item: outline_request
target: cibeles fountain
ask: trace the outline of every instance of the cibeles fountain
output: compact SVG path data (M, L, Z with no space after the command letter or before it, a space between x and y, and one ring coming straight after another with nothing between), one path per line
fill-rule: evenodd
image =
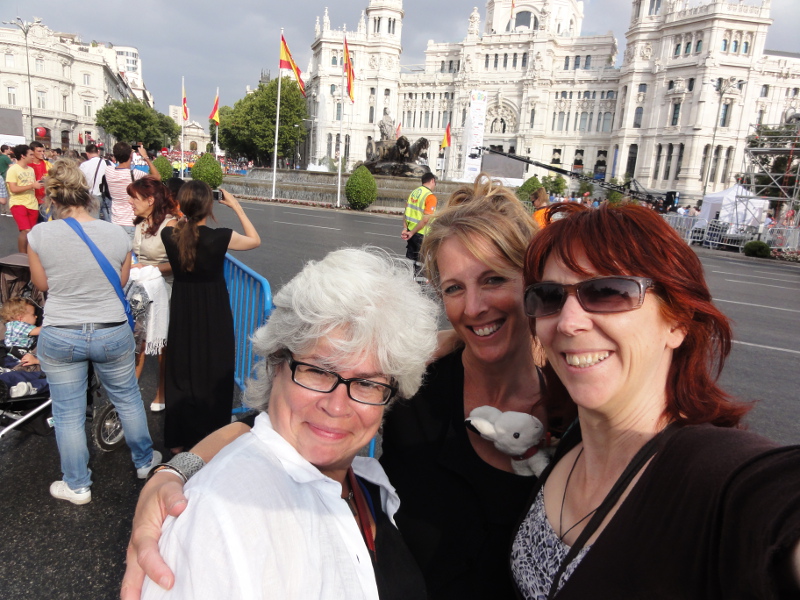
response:
M383 116L379 124L380 140L376 141L369 135L366 150L366 160L354 166L364 165L372 174L401 177L419 177L431 171L428 165L428 155L429 143L426 138L420 137L413 143L405 136L397 136L393 120L389 113L388 108L384 108Z

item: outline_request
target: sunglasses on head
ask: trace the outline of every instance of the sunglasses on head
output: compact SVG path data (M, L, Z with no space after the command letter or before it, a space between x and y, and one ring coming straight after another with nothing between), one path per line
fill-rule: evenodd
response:
M630 311L641 307L647 289L654 287L654 282L651 278L626 276L609 276L589 279L575 284L563 284L552 282L544 282L533 284L527 287L524 294L525 313L530 317L537 318L556 314L561 311L569 295L574 294L583 310L590 313L614 313Z

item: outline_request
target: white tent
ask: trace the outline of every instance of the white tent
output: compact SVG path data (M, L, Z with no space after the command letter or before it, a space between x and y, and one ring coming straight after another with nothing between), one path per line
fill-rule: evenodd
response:
M710 221L716 218L721 221L746 226L759 226L763 221L765 214L768 209L768 200L763 198L752 198L750 192L739 184L725 190L704 196L699 218Z

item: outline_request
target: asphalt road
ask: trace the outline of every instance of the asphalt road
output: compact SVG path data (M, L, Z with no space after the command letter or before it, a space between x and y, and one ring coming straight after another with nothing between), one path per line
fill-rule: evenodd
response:
M94 482L92 503L82 507L51 499L47 486L61 476L55 439L13 432L0 440L0 600L53 598L74 599L115 599L124 568L124 550L130 530L130 521L141 482L137 480L127 447L107 454L91 446L91 460ZM730 253L698 249L716 303L734 322L736 344L721 379L725 387L735 398L756 404L746 421L751 429L784 444L800 444L800 425L796 406L800 377L800 265L753 259ZM345 212L288 205L246 203L245 208L263 237L260 249L236 254L239 259L269 279L275 291L293 276L307 259L319 259L335 247L374 244L403 255L404 243L399 239L400 217ZM0 257L16 251L16 231L12 218L0 218ZM141 385L146 407L154 396L156 363L149 361ZM155 446L163 451L162 414L147 412ZM229 209L219 206L217 213L220 226L234 226L236 219Z

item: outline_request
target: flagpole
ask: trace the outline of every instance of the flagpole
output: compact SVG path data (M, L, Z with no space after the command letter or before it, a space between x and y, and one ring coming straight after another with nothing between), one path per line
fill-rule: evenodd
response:
M341 189L341 184L342 164L344 157L344 141L342 136L343 128L344 106L345 76L345 71L346 65L343 65L340 92L342 112L340 116L339 139L339 158L337 182L337 195L336 208L340 207ZM343 35L342 56L344 59L345 52L344 37Z
M184 148L185 142L184 138L185 118L185 77L182 76L181 110L181 179L185 179L184 154Z
M272 194L272 200L276 199L276 189L277 167L278 134L281 95L282 71L280 67L280 62L279 61L277 103L275 129L273 158L273 171ZM283 28L281 28L281 40L283 40Z
M215 154L218 158L220 153L219 150L219 122L217 120L215 134L216 132L215 147ZM218 110L219 88L217 87L216 95L217 99L217 118L218 116Z

